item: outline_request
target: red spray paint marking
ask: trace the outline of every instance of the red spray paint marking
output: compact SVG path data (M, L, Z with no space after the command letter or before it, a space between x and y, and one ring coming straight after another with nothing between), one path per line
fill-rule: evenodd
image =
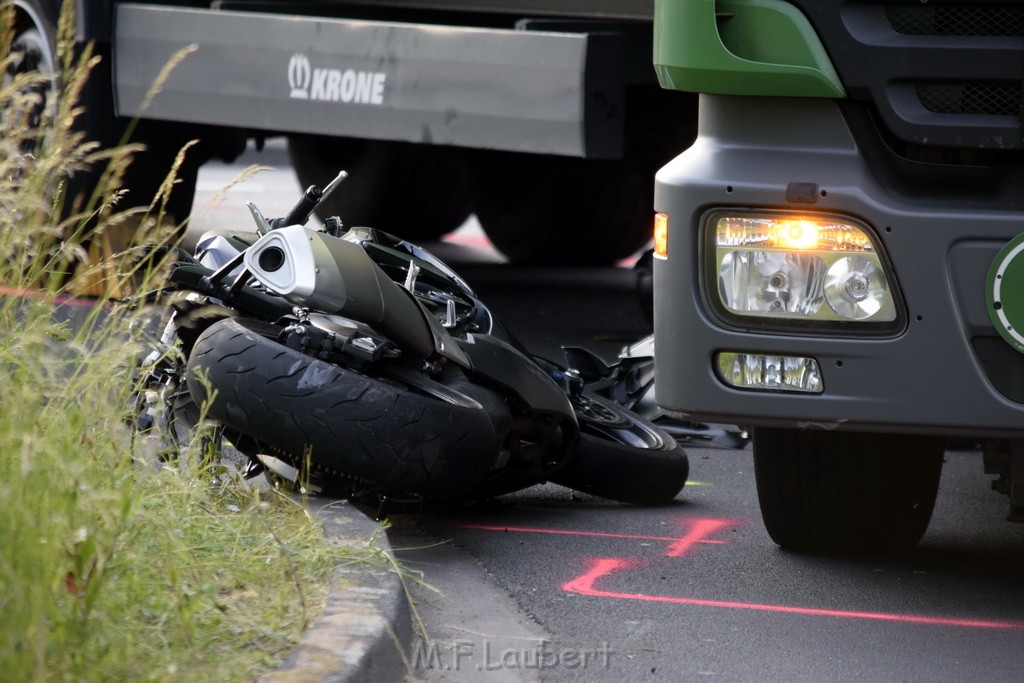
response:
M725 541L712 541L706 538L719 529L732 523L728 520L714 519L697 519L691 521L692 527L685 535L674 542L669 548L665 555L669 557L681 557L686 555L695 543L706 543L710 542L723 543Z
M84 307L92 307L96 304L94 300L61 295L55 296L45 294L47 293L21 288L13 288L5 286L0 286L0 295L7 296L13 296L42 301L49 300L56 304L70 305Z
M695 520L695 528L682 537L671 537L612 533L541 528L487 525L463 525L463 528L493 531L499 531L567 535L630 539L635 540L647 540L666 541L671 543L667 556L681 556L687 552L694 543L723 544L727 541L701 538L715 529L730 523L724 520L702 520ZM678 548L677 554L672 553ZM706 529L713 524L713 528Z
M608 558L595 560L589 570L581 576L566 583L561 587L567 592L594 597L635 600L660 603L701 606L803 615L886 621L911 624L1024 631L1024 622L950 618L915 615L809 608L801 607L679 597L650 595L639 593L626 593L602 590L594 586L598 580L620 569L628 568L632 563L623 559Z

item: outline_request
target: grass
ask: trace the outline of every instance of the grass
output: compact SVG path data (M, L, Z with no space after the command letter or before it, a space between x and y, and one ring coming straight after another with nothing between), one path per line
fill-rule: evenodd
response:
M144 257L147 246L171 240L161 204L175 173L148 208L119 210L120 178L136 147L101 150L74 131L76 93L96 61L88 54L70 58L70 13L64 12L61 29L62 96L52 103L45 93L47 80L35 73L18 76L0 88L0 284L7 293L0 300L0 609L0 679L16 681L85 680L253 680L280 662L321 609L333 569L341 563L389 564L370 538L342 548L328 544L316 522L298 502L272 491L253 490L240 481L214 477L208 467L187 464L158 468L141 463L131 426L134 361L141 349L133 325L140 313L116 301L129 288L160 288L166 269ZM68 197L68 177L90 166L107 169L97 191L89 197ZM54 314L59 302L86 291L97 297L95 307L79 309L75 325ZM132 236L121 252L111 254L111 234ZM33 108L43 113L39 123L17 115ZM6 56L11 34L9 27L0 43Z

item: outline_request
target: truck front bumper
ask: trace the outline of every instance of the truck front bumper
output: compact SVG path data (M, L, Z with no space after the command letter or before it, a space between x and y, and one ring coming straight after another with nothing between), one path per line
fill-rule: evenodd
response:
M699 137L693 146L662 169L657 176L655 209L668 216L667 257L655 260L655 336L658 403L671 415L728 423L986 437L1024 438L1024 357L1000 338L990 320L985 301L986 277L997 252L1024 228L1024 207L995 180L985 191L896 191L868 161L835 101L825 100L701 96ZM869 331L852 324L825 331L794 323L783 330L763 326L764 319L720 315L718 273L708 264L702 221L709 211L724 208L779 210L805 215L845 215L867 226L889 265L900 315L887 332ZM716 361L720 352L812 358L819 368L821 393L739 389L725 381ZM793 186L815 191L792 193Z

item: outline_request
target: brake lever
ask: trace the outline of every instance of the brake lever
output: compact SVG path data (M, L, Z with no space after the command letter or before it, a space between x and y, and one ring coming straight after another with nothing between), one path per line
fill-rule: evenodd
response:
M320 207L319 206L348 176L347 171L341 170L337 176L323 189L322 194L316 206L314 206L313 211Z

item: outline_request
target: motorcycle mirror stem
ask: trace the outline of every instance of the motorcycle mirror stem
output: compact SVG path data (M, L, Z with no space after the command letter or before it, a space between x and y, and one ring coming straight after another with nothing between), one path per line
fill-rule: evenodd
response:
M256 232L261 237L271 230L271 226L255 204L252 202L246 202L246 206L248 207L257 227Z

